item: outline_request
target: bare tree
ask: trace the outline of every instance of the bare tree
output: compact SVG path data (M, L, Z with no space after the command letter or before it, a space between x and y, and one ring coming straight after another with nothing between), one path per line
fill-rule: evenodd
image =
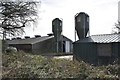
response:
M118 22L119 23L115 23L115 27L112 28L112 33L120 33L120 23Z
M3 40L7 38L5 37L9 35L7 34L11 35L16 36L14 35L19 35L23 33L24 33L24 27L26 27L26 24L30 22L36 22L37 14L37 3L39 2L31 2L33 1L29 2L20 1L16 2L9 1L11 2L5 2L1 1L0 4L0 26L1 32L3 35Z
M119 30L120 30L120 24L118 23L119 24L115 23L115 27Z

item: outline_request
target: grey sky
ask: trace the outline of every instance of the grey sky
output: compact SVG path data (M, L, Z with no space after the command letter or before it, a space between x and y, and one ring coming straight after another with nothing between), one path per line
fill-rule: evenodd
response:
M52 20L57 17L63 19L63 34L73 40L74 40L74 15L77 13L82 12L86 12L90 17L90 33L91 35L100 34L107 34L111 33L112 29L114 26L115 22L117 22L118 16L118 1L120 0L42 0L41 2L41 6L39 15L40 17L38 27L32 32L34 33L30 33L28 32L33 30L27 30L27 34L25 35L33 35L38 34L42 35L42 36L52 32Z

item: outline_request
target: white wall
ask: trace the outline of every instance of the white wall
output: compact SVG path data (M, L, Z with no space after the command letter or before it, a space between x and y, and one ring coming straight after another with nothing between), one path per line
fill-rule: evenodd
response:
M65 41L65 52L68 53L70 52L70 41Z

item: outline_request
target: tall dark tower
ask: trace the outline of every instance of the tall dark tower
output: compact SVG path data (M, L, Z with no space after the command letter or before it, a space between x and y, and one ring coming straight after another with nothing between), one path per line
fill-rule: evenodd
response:
M53 18L52 25L52 31L54 35L56 43L56 52L58 52L58 50L60 38L62 31L62 20L58 19L60 18L55 18L54 20Z
M75 15L75 30L77 33L79 39L81 39L87 37L87 35L89 31L89 15L83 12L79 12L81 13Z

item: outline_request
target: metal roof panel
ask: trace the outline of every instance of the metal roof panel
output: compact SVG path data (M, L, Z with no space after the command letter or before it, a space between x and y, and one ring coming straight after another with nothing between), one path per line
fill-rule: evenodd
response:
M8 44L35 44L35 43L43 41L54 37L55 36L42 36L44 37L33 38L21 39L9 40L7 40Z
M107 34L93 35L92 36L82 39L81 39L78 41L76 42L90 42L103 43L109 43L116 42L120 42L120 32L119 34L117 33L115 34Z
M101 43L107 43L116 42L120 42L120 34L105 34L101 35L93 35L89 37L92 38L94 42Z

